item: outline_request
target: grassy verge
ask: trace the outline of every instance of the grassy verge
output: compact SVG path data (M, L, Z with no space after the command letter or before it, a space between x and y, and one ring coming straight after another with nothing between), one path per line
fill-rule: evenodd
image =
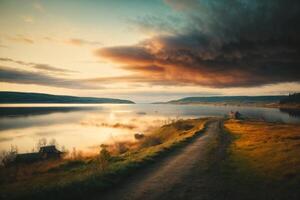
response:
M232 141L228 148L228 155L222 164L222 171L221 175L224 181L224 191L230 195L231 199L239 199L243 196L243 199L299 199L300 195L299 189L300 185L300 126L296 124L268 123L264 122L250 121L229 120L225 124L228 136Z
M108 189L123 181L127 177L134 174L140 168L156 161L178 147L185 144L204 129L205 122L209 119L195 119L193 120L181 120L171 124L163 126L155 131L150 135L139 141L123 153L117 153L113 154L104 170L99 168L97 158L98 157L74 160L51 161L23 166L6 168L1 168L0 173L1 178L0 187L1 199L85 199L87 195L92 195Z

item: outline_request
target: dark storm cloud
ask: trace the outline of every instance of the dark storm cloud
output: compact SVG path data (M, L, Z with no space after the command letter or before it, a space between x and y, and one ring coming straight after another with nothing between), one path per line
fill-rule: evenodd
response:
M178 0L164 0L165 3L173 8L173 9L178 10L182 10L197 9L199 5L198 1L196 0L184 0L186 1Z
M30 66L36 69L51 72L66 73L70 73L75 72L77 71L63 69L61 68L56 67L46 64L38 63L26 62L18 60L16 60L9 58L0 58L0 61L16 63L17 64L28 66Z
M300 82L300 0L289 0L285 1L279 0L234 0L230 1L220 0L208 0L190 1L186 4L176 0L165 1L179 12L181 12L189 17L186 28L182 32L157 36L132 46L109 47L96 50L96 55L121 63L125 68L133 71L139 76L155 82L176 82L186 84L194 84L212 87L248 87L288 82ZM156 66L157 70L153 70L150 66Z
M18 69L1 66L0 67L0 82L12 83L19 84L32 84L46 86L75 89L99 89L99 87L93 86L88 84L83 80L65 79L52 76L39 72L34 72L22 70L18 70Z
M167 15L162 18L162 17L154 15L147 15L143 16L140 16L136 18L130 19L127 20L128 23L133 26L132 28L145 33L156 34L157 32L169 34L167 33L173 33L179 31L181 27L182 29L183 23L184 25L183 20L179 17L172 15Z

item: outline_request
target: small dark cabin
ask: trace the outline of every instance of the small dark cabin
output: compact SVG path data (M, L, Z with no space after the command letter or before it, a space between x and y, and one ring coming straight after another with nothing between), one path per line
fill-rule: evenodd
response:
M57 149L55 145L50 145L48 146L44 146L40 148L39 153L41 158L44 159L56 158L60 158L62 153L64 153L58 150Z
M35 162L40 160L40 157L38 153L23 153L21 154L17 154L14 160L15 161L11 163L30 163Z
M56 147L55 145L48 145L50 146L46 146L40 147L40 148L39 152L29 153L17 154L15 160L16 163L30 163L43 160L52 159L58 159L62 157L63 152L59 151Z

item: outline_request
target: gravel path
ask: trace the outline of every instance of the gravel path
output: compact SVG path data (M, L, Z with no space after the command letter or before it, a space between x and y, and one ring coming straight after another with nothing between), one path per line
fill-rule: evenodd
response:
M204 134L198 137L185 147L181 149L159 162L145 169L140 171L136 174L128 179L126 183L111 191L94 199L127 200L137 200L141 199L145 200L160 199L206 199L205 194L201 194L202 189L205 193L205 182L207 181L205 175L206 166L207 150L210 146L222 132L220 120L214 120L209 122L205 131Z

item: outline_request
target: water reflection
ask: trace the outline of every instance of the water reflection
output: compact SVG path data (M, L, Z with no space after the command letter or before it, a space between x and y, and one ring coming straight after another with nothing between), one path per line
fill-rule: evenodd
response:
M289 114L289 116L297 118L300 118L300 109L296 109L284 108L280 108L280 110L281 112Z
M124 140L134 140L134 133L141 132L145 134L150 133L152 129L166 123L172 119L185 118L194 118L210 116L223 116L232 110L238 111L249 118L264 119L268 121L279 121L293 123L300 123L300 118L295 115L277 109L267 108L241 107L231 106L210 106L188 105L170 105L148 104L137 104L133 105L95 105L85 106L78 105L74 106L54 106L48 105L39 106L31 105L31 107L0 107L0 150L9 149L10 145L17 145L20 152L30 151L41 137L49 140L54 137L59 143L69 149L75 148L86 151L93 151L98 146L103 143L111 143Z
M16 117L25 116L38 115L42 115L54 113L59 112L71 112L83 110L90 110L94 108L92 107L0 107L0 117Z

